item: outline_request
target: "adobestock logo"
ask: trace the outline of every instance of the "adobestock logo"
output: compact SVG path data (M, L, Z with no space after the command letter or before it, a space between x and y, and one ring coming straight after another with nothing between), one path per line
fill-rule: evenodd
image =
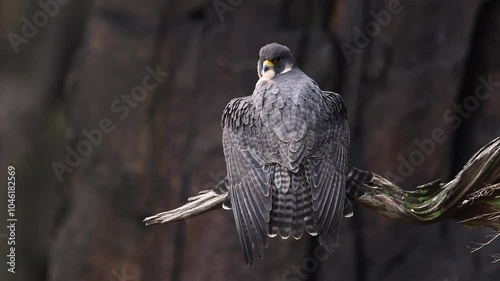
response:
M110 281L140 281L138 278L138 274L134 272L135 273L127 273L127 269L124 267L123 268L122 266L121 271L116 270L115 268L111 270L112 279L111 277Z
M399 0L389 0L387 3L387 8L377 11L371 9L370 14L373 20L366 23L363 29L356 26L353 29L355 33L353 40L353 45L346 42L341 42L340 47L345 58L348 63L352 62L351 56L354 54L358 54L362 52L362 50L369 46L373 38L377 37L379 35L383 28L387 27L391 22L394 15L398 15L402 12L404 8L401 4Z
M405 158L401 153L398 157L399 163L397 170L397 174L390 172L385 172L384 177L396 184L402 183L415 172L416 168L424 164L427 159L435 152L438 145L443 143L447 140L449 136L443 128L437 127L432 130L431 136L422 140L416 139L412 142L416 145L416 149L412 150ZM455 103L447 110L442 115L444 122L450 125L451 131L457 130L462 125L464 121L472 116L472 113L478 110L481 102L490 98L500 86L500 81L493 81L493 77L491 73L486 79L482 76L477 77L478 83L473 94L466 96L460 104Z
M229 12L233 12L236 7L240 5L243 1L244 0L223 0L225 1L220 0L216 0L213 2L213 6L218 16L219 16L220 22L224 22L224 13Z
M106 136L112 133L116 128L116 123L125 120L150 94L154 90L164 81L168 74L160 69L160 65L156 65L156 70L148 66L144 70L148 73L142 78L142 83L132 88L129 94L123 94L112 102L110 106L110 111L114 114L108 118L102 118L98 123L96 128L89 130L85 129L81 130L81 134L84 138L78 141L74 147L67 145L65 148L66 152L65 161L62 163L58 161L53 161L51 166L59 182L62 182L64 173L71 173L79 166L83 163L84 159L90 155L96 147L100 146Z
M27 17L23 17L21 20L23 24L21 28L21 33L20 35L13 32L8 32L7 37L15 53L19 53L19 46L22 44L28 44L30 39L32 39L39 34L39 28L45 27L49 22L49 18L55 17L58 13L60 9L60 5L64 5L70 2L71 0L41 0L37 2L41 9L33 14L31 21Z
M290 270L285 271L282 275L281 281L298 281L307 280L312 273L318 270L319 266L319 262L323 262L327 260L330 256L330 255L324 248L319 245L317 245L313 252L313 256L307 257L303 259L301 265L293 265Z

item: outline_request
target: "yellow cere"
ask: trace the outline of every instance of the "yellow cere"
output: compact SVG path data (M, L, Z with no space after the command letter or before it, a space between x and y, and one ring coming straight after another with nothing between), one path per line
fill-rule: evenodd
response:
M267 60L265 60L264 63L264 65L267 65L269 67L273 67L274 65L271 61Z

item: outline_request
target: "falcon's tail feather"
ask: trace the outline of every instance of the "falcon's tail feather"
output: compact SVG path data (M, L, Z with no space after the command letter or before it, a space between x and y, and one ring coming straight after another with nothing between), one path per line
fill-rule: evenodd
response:
M276 167L274 175L272 190L272 205L269 236L274 237L279 234L281 238L286 239L291 235L296 239L301 239L305 228L310 235L317 235L316 226L313 219L313 210L311 193L308 189L307 181L302 171L294 173L283 167Z
M278 199L279 193L276 187L272 185L272 208L270 216L269 228L269 232L268 236L272 238L273 237L274 237L278 234L279 230L279 223L278 219L280 218L279 214L278 203Z
M344 205L343 214L345 218L349 218L353 216L353 209L352 205L346 195Z
M270 232L269 234L272 238L278 234L284 239L288 238L292 230L292 226L295 202L296 200L294 192L290 189L291 181L291 177L290 172L285 168L280 166L276 166L274 173L272 191L272 197L273 206L271 211Z
M294 211L295 216L292 225L292 234L295 239L299 239L303 236L304 228L310 235L317 235L316 227L312 218L313 212L312 205L311 201L312 201L311 195L307 187L307 182L301 171L298 173L294 173L292 177L292 188L295 192L296 199L296 203Z
M280 222L279 233L281 238L285 239L289 238L292 231L292 225L293 221L294 211L296 200L294 192L290 189L284 196L284 204L281 209L281 218ZM281 193L283 193L283 190L281 190Z

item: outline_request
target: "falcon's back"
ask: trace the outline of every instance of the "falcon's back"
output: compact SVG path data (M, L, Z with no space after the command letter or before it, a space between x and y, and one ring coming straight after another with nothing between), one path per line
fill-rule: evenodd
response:
M279 235L285 239L291 236L297 239L301 238L305 230L312 235L318 235L320 244L331 252L337 240L345 199L346 167L347 152L349 145L349 132L347 124L347 112L340 96L335 93L321 91L316 83L302 72L298 67L279 67L279 61L274 59L275 65L266 59L259 70L261 78L257 83L253 95L234 99L226 106L222 119L224 152L227 166L230 202L224 204L231 205L240 239L244 249L247 264L252 264L254 248L262 258L263 247L267 246L267 238ZM277 74L265 77L268 65L279 70ZM261 50L261 58L265 60L266 53Z

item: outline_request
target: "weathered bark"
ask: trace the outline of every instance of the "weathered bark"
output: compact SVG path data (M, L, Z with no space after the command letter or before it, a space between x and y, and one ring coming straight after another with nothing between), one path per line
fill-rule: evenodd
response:
M457 220L465 225L473 227L489 227L500 232L500 136L484 147L473 156L459 174L451 181L445 184L438 180L418 187L413 191L404 190L380 175L350 167L348 180L357 190L349 198L357 203L389 218L411 223L424 224L434 223L447 219ZM179 208L161 213L144 219L146 225L177 222L220 208L224 199L228 194L227 187L227 177L212 189L200 192L197 196L189 198L189 202Z

